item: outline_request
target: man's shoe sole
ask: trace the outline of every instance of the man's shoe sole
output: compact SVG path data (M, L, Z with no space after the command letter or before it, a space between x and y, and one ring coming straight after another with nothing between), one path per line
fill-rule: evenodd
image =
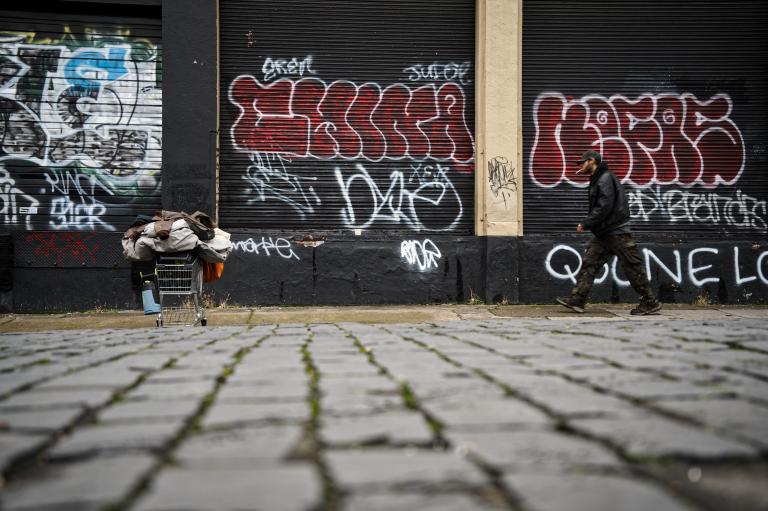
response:
M576 306L568 303L564 300L559 299L561 298L556 298L557 303L570 309L578 313L583 314L586 310L582 307Z

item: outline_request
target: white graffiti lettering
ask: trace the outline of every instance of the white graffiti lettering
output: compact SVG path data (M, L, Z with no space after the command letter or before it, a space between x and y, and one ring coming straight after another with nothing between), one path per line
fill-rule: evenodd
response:
M628 192L631 217L647 222L657 215L667 219L671 224L683 221L716 225L721 224L729 226L754 230L764 233L768 232L768 207L765 200L759 200L744 193L740 190L736 190L734 195L726 196L715 193L698 193L685 190L670 190L662 192L660 186L648 190L634 189Z
M24 218L24 225L27 230L32 230L31 219L31 215L36 213L40 202L34 198L25 194L15 186L15 182L10 176L8 171L0 167L0 215L2 215L4 225L11 226L22 225L19 221L20 216ZM19 204L28 204L26 207Z
M645 260L646 270L649 280L652 280L651 261L652 258L658 266L678 284L682 283L682 279L681 258L679 250L674 250L672 251L675 258L676 266L675 264L676 273L671 270L652 250L645 248L644 247L643 252ZM689 267L689 274L690 272L690 265Z
M247 240L237 241L233 243L233 249L244 253L258 255L271 256L270 250L272 250L279 256L284 259L293 259L300 260L299 256L294 252L291 246L291 242L285 238L279 237L275 239L262 237L261 241L257 242L252 238L248 238Z
M653 281L652 263L677 284L683 284L685 275L694 287L701 287L709 283L720 283L721 277L698 275L712 268L714 264L701 264L704 254L720 255L719 249L711 247L701 247L689 251L686 258L678 248L671 251L674 261L672 268L659 257L652 249L644 248L645 269L649 280ZM582 258L580 252L567 244L558 244L547 253L544 264L545 268L549 275L558 280L568 280L575 284L577 276L582 266ZM768 260L768 250L762 251L756 259L753 275L747 275L742 268L742 257L737 246L733 246L733 279L737 287L756 280L768 286L768 269L765 264ZM629 282L620 278L617 273L617 260L615 256L611 262L604 265L601 276L595 279L595 284L601 284L606 281L609 273L616 284L621 287L629 287ZM683 271L683 259L687 262L686 272Z
M712 268L712 264L701 266L694 266L694 258L697 253L711 253L716 255L719 254L719 250L715 248L703 247L702 248L698 248L691 251L688 256L688 276L692 283L697 287L701 287L707 283L717 283L720 281L719 277L708 277L700 279L695 275L699 272Z
M428 238L422 241L414 240L405 240L401 242L400 248L401 258L407 262L407 264L414 266L420 271L425 271L438 268L438 261L441 259L442 255L437 245Z
M247 181L252 187L245 192L252 191L257 197L248 199L248 203L259 201L263 202L268 198L274 198L294 208L301 218L305 220L306 214L314 213L314 207L321 204L320 199L311 184L305 188L303 182L316 182L318 177L308 177L293 175L287 171L286 164L290 162L286 157L278 153L251 153L249 156L252 163L246 170L245 175L241 176L243 180Z
M60 197L52 200L51 205L50 217L54 220L49 221L50 228L57 230L93 230L97 229L102 230L112 231L116 230L114 226L102 221L101 217L107 213L107 209L105 205L91 198L92 203L87 205L85 196L80 198L81 203L75 203L68 197Z
M472 81L466 78L471 68L471 62L465 62L460 64L452 63L443 64L435 62L429 65L415 64L406 68L402 71L408 74L408 80L413 82L420 81L455 81L463 85L470 83Z
M403 223L413 230L433 230L444 231L454 229L462 217L463 211L462 203L456 190L446 174L447 168L440 165L412 165L408 179L401 170L391 171L386 187L380 188L361 163L356 165L357 172L346 178L338 166L334 171L346 205L341 212L343 222L347 227L355 229L366 229L378 220L396 223ZM449 211L450 223L446 224L444 220L430 218L427 213L433 208L439 208L444 211ZM429 218L429 223L425 225L423 218Z
M297 58L285 59L274 59L270 57L266 58L262 67L262 72L264 77L264 81L269 81L280 76L297 76L301 77L305 75L305 72L309 74L317 74L312 68L312 61L313 57L310 55L301 60Z

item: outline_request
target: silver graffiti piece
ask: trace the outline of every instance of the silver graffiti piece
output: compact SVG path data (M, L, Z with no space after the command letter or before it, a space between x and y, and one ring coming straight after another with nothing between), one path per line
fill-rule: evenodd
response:
M6 225L27 230L46 228L57 230L116 230L107 220L108 216L125 214L112 209L123 209L133 200L159 196L162 140L162 90L159 86L156 60L158 53L151 43L122 34L100 34L97 30L87 28L88 41L78 41L75 37L50 44L24 42L30 40L18 35L0 37L0 168L36 203L49 204L47 208L27 207L26 211L33 211L26 220L12 215L6 217ZM28 171L39 172L50 186L29 190L21 177ZM111 196L121 199L113 204L107 198ZM62 33L69 33L68 27L63 27Z

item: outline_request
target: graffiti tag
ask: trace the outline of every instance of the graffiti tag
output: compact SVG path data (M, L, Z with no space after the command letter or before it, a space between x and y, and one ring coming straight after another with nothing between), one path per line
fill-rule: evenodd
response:
M420 271L426 271L438 268L438 261L441 259L442 255L437 245L428 238L422 241L416 240L405 240L401 242L400 249L401 258L409 265L413 266Z

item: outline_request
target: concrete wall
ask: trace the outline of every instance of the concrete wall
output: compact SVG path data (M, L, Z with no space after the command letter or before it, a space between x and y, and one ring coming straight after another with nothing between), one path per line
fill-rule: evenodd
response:
M522 234L522 123L521 104L522 100L521 61L521 38L522 16L521 1L489 0L476 0L476 130L477 152L475 171L475 234L482 236L516 236Z

